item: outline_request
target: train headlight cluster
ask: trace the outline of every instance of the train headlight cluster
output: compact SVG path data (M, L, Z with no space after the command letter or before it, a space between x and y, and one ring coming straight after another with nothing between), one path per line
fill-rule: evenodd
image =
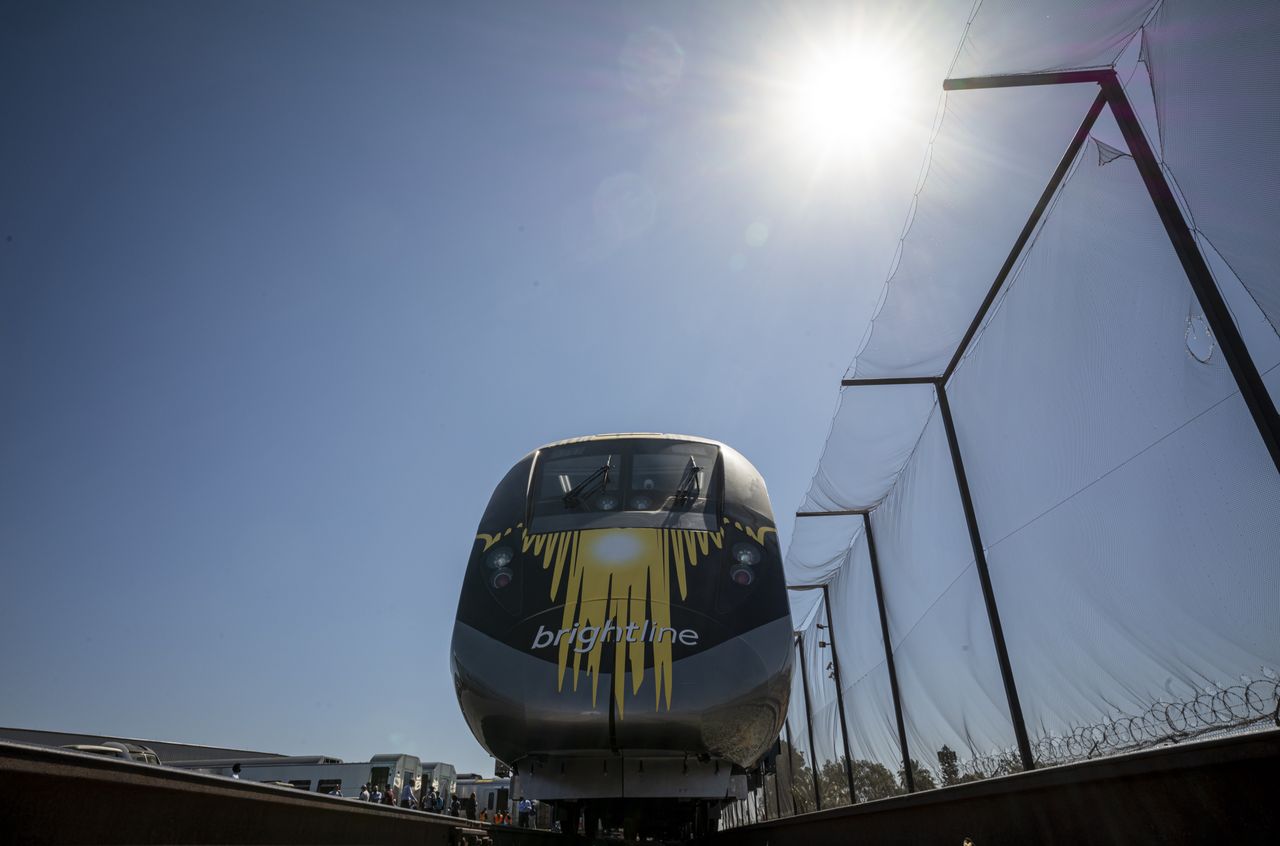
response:
M496 547L487 554L485 560L486 564L492 571L490 578L490 585L496 589L503 589L511 584L514 574L510 566L514 557L512 550L507 547Z
M731 549L731 555L734 562L729 574L731 580L736 584L743 587L751 585L754 581L754 566L759 563L762 557L760 551L754 546L744 543L738 543Z

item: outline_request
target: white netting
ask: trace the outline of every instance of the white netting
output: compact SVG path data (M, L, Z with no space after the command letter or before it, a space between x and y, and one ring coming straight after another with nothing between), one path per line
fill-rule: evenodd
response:
M1040 766L1271 723L1280 680L1280 479L1116 125L1106 109L946 387L1033 755ZM1280 95L1273 84L1280 7L1273 3L1196 4L1183 0L1080 4L987 0L978 5L953 76L1115 66L1259 371L1273 395L1280 391L1280 253L1275 236L1280 177L1270 157L1280 142ZM952 459L933 385L845 388L802 512L870 509L906 734L918 789L1020 769L1015 732ZM1086 84L957 92L948 96L899 260L849 376L857 378L941 377L1098 88ZM831 621L816 589L800 591L818 765L843 767L843 735L831 718L830 650L816 644L835 633L858 799L900 791L902 758L862 517L799 518L786 563L791 584L829 590ZM808 732L800 696L792 696L793 740Z
M878 503L889 490L913 450L920 431L935 402L931 385L918 385L850 388L842 390L840 401L819 465L800 510L826 512L869 508ZM788 552L788 578L793 585L825 582L829 576L814 547L831 551L827 558L842 554L854 532L861 529L861 518L854 518L840 543L839 538L846 527L833 518L799 524Z
M1276 149L1280 149L1280 91L1276 84L1280 62L1274 39L1280 30L1280 5L1270 0L1206 2L1166 0L1146 32L1146 52L1153 75L1165 161L1187 201L1195 222L1244 282L1274 327L1280 326L1280 239L1275 238L1277 206L1280 201L1280 171L1275 162Z
M926 180L902 247L901 257L885 291L883 302L849 376L859 378L935 376L946 367L1065 150L1098 93L1094 85L985 90L954 93L947 96L944 116L933 144Z
M790 700L793 705L789 708L784 739L783 755L787 757L791 778L788 787L794 809L801 813L815 810L813 754L808 738L809 726L802 674L798 667L793 673ZM797 662L802 658L797 650ZM789 737L790 747L785 745Z
M1105 3L1065 3L1060 0L980 0L968 36L963 43L951 75L957 77L1105 67L1111 66L1156 4L1153 0L1111 0Z
M832 636L839 652L839 667L853 764L856 797L860 802L884 797L903 791L898 775L902 764L887 662L884 648L866 535L859 532L850 551L847 565L841 569L829 586L833 623Z
M1013 746L1014 738L946 439L939 413L931 416L920 445L893 491L871 518L882 571L883 589L911 756L927 767L943 746L957 752L967 762Z
M1180 710L1212 687L1226 689L1280 668L1280 620L1274 610L1280 591L1280 482L1219 352L1187 335L1200 311L1129 156L1106 163L1088 150L1014 282L948 387L1027 724L1044 760L1073 758L1067 739L1083 727L1099 733L1096 750L1131 747L1137 740L1104 728L1119 720L1147 719L1173 705ZM1178 716L1176 732L1187 733L1221 727L1223 714L1206 713L1207 720Z

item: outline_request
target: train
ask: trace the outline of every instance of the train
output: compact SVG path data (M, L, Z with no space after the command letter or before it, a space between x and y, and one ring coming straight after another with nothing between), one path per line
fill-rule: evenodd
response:
M560 441L534 450L515 464L495 488L479 524L463 581L451 646L451 669L461 711L480 745L514 772L523 797L551 804L563 832L621 830L628 836L697 836L716 829L722 807L760 779L784 724L791 687L793 632L777 533L764 479L746 458L722 442L691 436L641 433L596 435Z

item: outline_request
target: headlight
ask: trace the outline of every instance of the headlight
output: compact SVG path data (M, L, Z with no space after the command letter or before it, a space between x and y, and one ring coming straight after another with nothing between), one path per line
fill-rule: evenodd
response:
M499 547L490 551L487 555L485 560L488 567L495 569L503 568L510 564L513 559L513 554L512 550L506 547Z
M618 506L618 499L612 495L604 495L598 501L598 506L600 510L607 511L615 510Z
M750 567L740 565L734 567L730 573L731 580L736 584L743 587L748 586L754 581L754 577L753 572Z
M513 579L513 575L511 571L507 569L499 569L492 575L491 583L495 589L502 589L510 585Z
M745 543L737 543L732 550L732 557L738 564L750 567L759 563L761 559L761 554L759 549L752 545Z

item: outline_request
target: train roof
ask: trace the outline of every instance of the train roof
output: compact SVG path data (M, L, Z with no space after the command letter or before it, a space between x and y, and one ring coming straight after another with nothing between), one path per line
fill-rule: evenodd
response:
M537 449L546 449L571 444L601 440L646 438L679 440L703 443L721 447L728 446L722 442L703 437L671 433L636 432L628 433L611 433L574 437L546 444Z

